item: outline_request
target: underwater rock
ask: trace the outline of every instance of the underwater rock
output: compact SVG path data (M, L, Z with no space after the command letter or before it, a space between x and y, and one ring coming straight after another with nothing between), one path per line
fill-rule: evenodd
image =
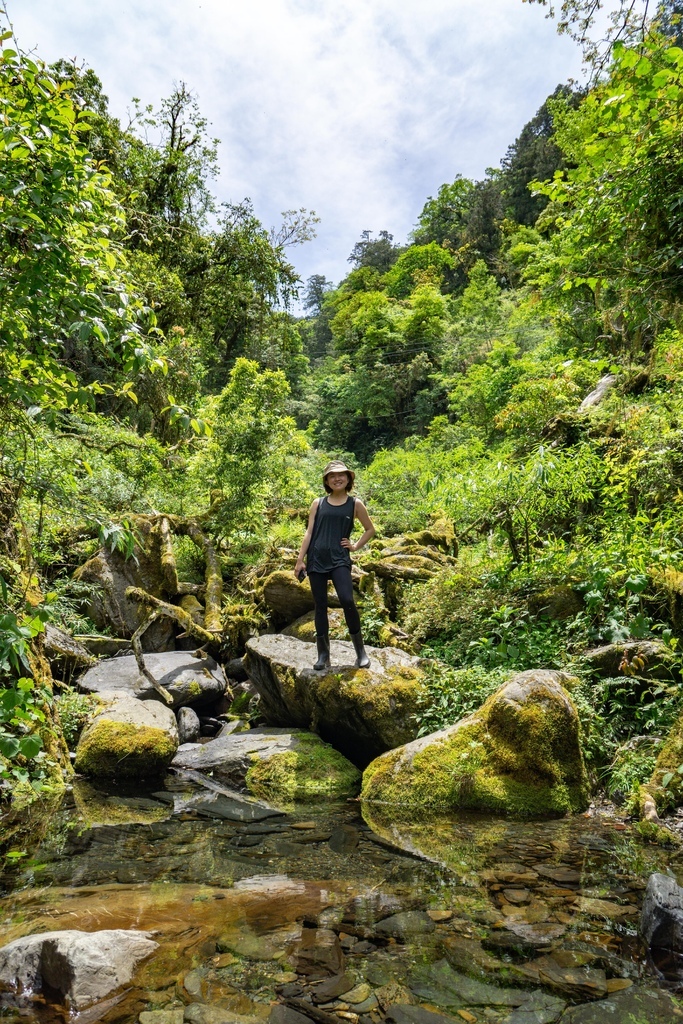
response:
M200 706L214 701L226 691L226 681L220 668L211 656L194 657L193 652L183 651L145 654L145 665L152 675L172 696L174 709L185 705ZM87 672L78 682L79 688L85 692L100 693L105 691L109 694L115 692L144 700L152 699L160 700L158 692L140 672L134 656L124 656L101 661Z
M174 767L212 772L215 778L229 785L246 790L262 799L277 801L316 801L322 798L341 799L357 795L360 783L360 772L336 750L311 733L277 728L261 728L222 736L203 744L186 744L179 748L172 762Z
M363 766L379 754L414 739L418 728L414 718L422 682L420 659L395 648L366 648L371 661L368 669L355 668L355 654L351 642L331 642L331 668L324 672L314 672L311 645L284 635L265 635L248 641L246 659L247 670L261 697L260 708L270 725L291 725L307 729L313 724L318 733L356 764Z
M194 710L187 706L183 706L178 710L177 717L177 722L179 737L179 743L182 745L189 743L195 743L199 739L201 727L200 719Z
M435 923L426 913L419 911L405 911L384 919L375 925L375 932L379 935L404 940L412 935L427 934L435 932Z
M683 1021L683 1009L666 991L646 989L635 985L631 988L611 994L607 998L585 1005L575 1006L566 1010L562 1018L562 1024L626 1024L630 1022L646 1024L674 1024L678 1021Z
M560 815L585 809L588 804L588 784L579 741L579 721L575 706L562 684L571 682L565 673L547 670L532 670L516 675L488 699L478 711L452 726L409 743L376 759L364 772L362 799L400 806L402 812L433 811L466 808L521 815Z
M110 778L142 778L159 776L167 769L178 747L178 734L175 716L172 710L158 701L146 701L114 694L111 703L96 715L82 732L76 752L75 770L87 776Z
M468 977L453 970L445 959L431 965L417 968L410 977L408 983L411 990L419 997L441 1007L457 1009L465 1005L518 1006L529 1000L529 993L519 989L505 988Z
M90 932L75 930L64 930L33 935L18 939L0 949L0 983L19 995L23 993L42 992L44 987L64 996L70 1008L77 1011L96 1003L131 979L138 963L150 955L159 945L150 938L150 933L141 931L109 930Z
M532 994L528 1001L517 1008L505 1019L504 1024L554 1024L559 1020L566 1005L564 1001L557 997L540 991Z

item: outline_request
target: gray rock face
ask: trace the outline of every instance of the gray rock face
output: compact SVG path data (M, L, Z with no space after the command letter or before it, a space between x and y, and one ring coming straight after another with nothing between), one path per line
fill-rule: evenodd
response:
M643 937L650 948L665 950L683 955L683 889L670 876L655 872L649 877L641 915L640 930Z
M53 674L56 678L69 682L74 675L88 668L94 664L94 659L82 643L65 631L55 626L51 623L46 623L43 638L43 646Z
M315 653L310 644L278 633L254 638L247 642L246 668L261 697L260 707L269 724L310 728L312 722L322 738L331 743L355 764L364 766L380 753L402 745L415 737L417 729L414 718L422 682L420 659L395 648L365 648L371 660L369 669L355 669L355 654L351 642L331 641L332 667L325 672L314 672Z
M245 733L234 733L216 738L204 744L194 743L180 746L172 762L173 767L205 772L210 770L215 778L230 786L244 788L246 775L254 760L268 759L276 755L292 752L297 749L297 741L290 730L273 728L258 728Z
M186 705L200 706L214 701L224 693L226 685L222 672L216 662L210 657L196 658L188 651L161 652L145 654L145 665L157 680L172 695L174 709ZM96 693L117 692L144 700L159 700L160 696L151 684L140 674L134 656L126 656L100 662L84 674L78 684L83 691Z
M179 709L177 715L177 721L179 740L179 744L195 743L199 740L201 725L198 715L192 708L185 706Z
M157 597L166 599L175 596L166 592L159 574L160 557L159 534L151 528L151 524L141 520L138 527L144 534L144 544L135 546L135 558L125 558L121 553L103 548L92 558L77 570L74 578L94 585L95 592L90 602L88 613L99 629L109 629L117 637L130 638L147 615L146 610L126 597L126 588L131 587L141 588ZM160 651L172 649L174 645L172 624L167 620L161 619L153 624L142 638L143 650Z
M77 930L65 930L29 936L19 939L0 949L0 982L18 995L23 993L40 992L46 986L62 994L72 1010L78 1011L103 999L116 989L130 981L139 962L150 955L159 946L146 931L106 930L89 933Z
M175 716L172 710L158 701L145 701L114 693L111 702L89 724L81 734L76 752L75 769L88 776L113 778L128 777L153 777L163 773L178 749L178 734Z

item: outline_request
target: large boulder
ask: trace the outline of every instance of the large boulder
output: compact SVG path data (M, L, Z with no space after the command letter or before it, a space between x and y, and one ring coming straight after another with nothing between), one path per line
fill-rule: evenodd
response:
M678 678L679 672L677 656L667 644L658 640L628 640L614 643L587 651L581 657L594 674L607 678L635 676L642 679L651 679L673 682Z
M309 643L314 643L316 639L315 618L315 612L312 610L298 618L288 626L282 630L282 634ZM342 609L330 608L328 612L329 630L330 637L335 640L344 640L348 638L348 631Z
M117 779L155 777L163 774L178 749L178 734L175 716L172 710L158 701L146 701L110 694L111 701L82 732L76 752L75 770L87 776Z
M167 599L176 596L167 592L161 569L161 544L159 532L153 529L149 521L141 518L135 525L141 542L135 545L134 556L127 558L120 552L102 548L73 574L76 580L92 585L87 611L99 629L108 629L115 637L130 638L148 615L147 609L126 597L127 587L141 588L157 597ZM174 645L172 624L166 619L159 619L144 633L142 640L143 649L153 651L172 649Z
M533 670L518 674L491 696L476 713L443 730L421 738L377 758L364 772L362 799L391 804L409 812L424 810L443 811L466 808L521 815L558 815L585 809L588 803L588 783L579 742L579 722L576 710L564 686L572 681L564 672Z
M302 584L298 582L291 571L277 570L269 575L265 580L262 593L264 602L270 612L278 622L289 624L315 607L309 583L306 579Z
M273 728L261 728L222 736L203 744L183 744L178 750L172 762L174 767L212 773L212 777L230 786L247 791L260 798L274 802L307 801L315 802L322 798L342 799L357 796L360 786L360 772L336 750L325 743L316 735L301 731Z
M71 1011L79 1011L99 1001L132 979L137 964L158 949L158 943L152 940L148 932L123 930L106 930L91 932L64 930L33 935L18 939L0 949L0 983L18 996L54 992L61 994Z
M211 703L224 694L226 687L225 677L216 662L210 656L196 657L188 650L145 654L145 665L152 675L172 696L174 709L186 705L198 706ZM160 699L159 693L139 671L135 658L131 655L101 661L85 673L78 683L80 689L92 693L116 693L144 700Z
M683 954L683 890L672 877L659 873L654 873L649 877L641 914L640 931L646 943L651 949L660 950L675 954L679 957Z
M314 672L311 644L278 634L254 638L247 643L246 668L261 697L260 709L269 724L294 726L315 731L357 765L364 766L377 755L407 742L415 737L417 730L415 718L423 675L420 659L395 648L366 648L372 662L367 670L355 668L355 653L350 642L331 641L332 668L324 672Z
M683 714L680 714L659 750L651 780L641 788L640 803L648 795L652 798L659 810L666 810L679 806L683 800L683 776L678 769L683 763Z

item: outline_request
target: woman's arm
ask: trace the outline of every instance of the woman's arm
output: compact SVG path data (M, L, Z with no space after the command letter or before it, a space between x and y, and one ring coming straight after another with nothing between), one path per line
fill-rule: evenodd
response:
M294 574L298 577L299 574L304 567L304 557L308 550L312 536L316 513L318 505L318 500L314 500L310 506L307 529L304 535L294 570Z
M354 511L356 517L364 528L364 532L357 542L353 543L350 539L342 538L341 545L351 551L357 551L366 545L376 532L375 528L363 503L360 499L356 499Z

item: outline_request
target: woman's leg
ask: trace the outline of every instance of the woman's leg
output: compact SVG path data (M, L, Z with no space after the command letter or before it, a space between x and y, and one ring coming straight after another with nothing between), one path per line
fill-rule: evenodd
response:
M349 568L342 566L334 569L330 574L338 597L344 613L349 632L352 636L358 634L361 629L360 617L354 598L351 573Z
M327 591L327 585L328 575L325 573L311 572L308 574L315 607L315 626L317 635L327 635L329 631Z

